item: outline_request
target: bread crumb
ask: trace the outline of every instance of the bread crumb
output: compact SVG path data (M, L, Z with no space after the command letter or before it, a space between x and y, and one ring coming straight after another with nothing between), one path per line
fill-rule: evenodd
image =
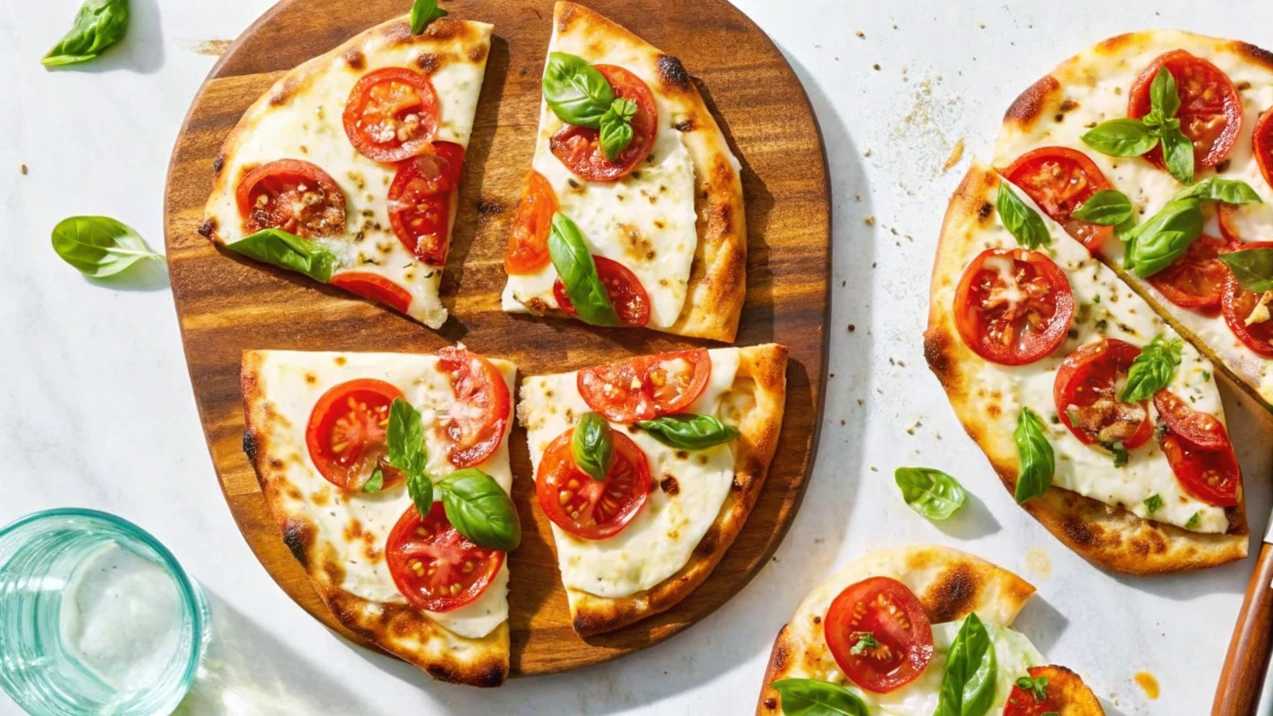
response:
M859 30L855 33L858 38L864 38L865 36L863 31Z
M870 216L865 219L864 223L869 226L873 226L876 220L874 216Z
M882 68L881 67L878 63L874 63L876 64L873 64L873 69L877 71L878 71Z
M28 169L27 164L24 163L20 164L20 172L23 176L28 174Z
M964 141L961 137L954 145L949 156L942 169L943 173L954 167L962 158L965 147Z

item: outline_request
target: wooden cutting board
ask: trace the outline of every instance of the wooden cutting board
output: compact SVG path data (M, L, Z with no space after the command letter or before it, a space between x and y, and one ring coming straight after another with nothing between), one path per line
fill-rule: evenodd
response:
M599 330L576 322L510 316L500 310L505 240L533 153L540 99L540 78L551 27L553 0L454 0L442 4L454 16L494 23L495 33L466 163L460 206L442 290L451 320L437 333L399 315L299 276L224 256L195 231L213 181L212 159L243 111L283 73L368 28L409 10L410 0L283 0L250 27L215 66L193 103L173 151L166 195L166 237L171 279L196 401L215 467L233 517L257 558L289 596L323 623L353 639L329 614L282 540L240 443L244 428L239 381L240 351L250 348L356 351L430 351L459 340L480 353L514 360L523 376L576 369L634 354L713 345L642 330ZM770 558L796 513L816 448L825 384L830 257L830 187L819 129L801 84L774 44L747 17L723 0L696 0L692 13L678 0L594 0L595 8L685 63L741 162L748 229L748 291L737 346L777 341L791 347L787 406L780 444L761 497L739 537L706 583L671 611L587 643L573 632L552 549L548 519L536 508L524 430L516 428L511 439L515 494L526 536L512 558L510 591L513 675L547 674L594 664L658 643L700 620L741 590Z

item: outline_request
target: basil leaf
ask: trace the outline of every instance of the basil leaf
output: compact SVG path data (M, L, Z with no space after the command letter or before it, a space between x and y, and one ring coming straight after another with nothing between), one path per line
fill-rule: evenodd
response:
M1126 118L1119 118L1103 122L1080 136L1081 140L1090 147L1106 155L1124 157L1141 156L1159 144L1159 133L1146 126L1141 120Z
M791 678L774 681L770 686L780 694L782 712L787 716L870 716L867 704L857 695L846 687L821 680Z
M430 477L426 473L408 474L406 478L406 484L409 495L418 513L422 518L427 517L434 503L434 486Z
M1117 441L1108 446L1114 457L1114 467L1119 468L1126 466L1129 460L1129 454L1123 442Z
M985 716L994 701L997 670L994 644L984 626L975 613L969 613L949 650L937 707L934 716Z
M1219 258L1226 264L1241 287L1246 290L1262 293L1273 289L1273 248L1249 248L1221 254Z
M65 219L56 225L52 232L52 246L59 257L89 277L104 278L119 274L141 261L148 259L164 261L163 255L153 251L134 229L114 219L100 216L78 216Z
M858 640L850 650L850 654L857 655L864 653L869 649L875 649L879 647L878 642L870 632L858 632Z
M572 453L577 466L595 480L604 482L613 462L613 441L610 423L597 412L588 412L583 415L575 427L572 439Z
M415 0L410 16L411 35L421 35L430 23L448 14L446 10L439 9L437 0Z
M1163 127L1161 138L1165 163L1170 174L1185 185L1194 182L1194 150L1192 142L1178 127Z
M1038 213L1015 194L1006 182L1001 182L996 201L996 207L1002 223L1017 240L1019 244L1028 249L1036 249L1051 242L1047 227Z
M542 79L543 94L548 107L563 121L577 126L600 129L602 118L611 108L615 98L610 84L600 72L583 58L566 53L551 52Z
M275 228L271 228L256 233L234 242L224 245L227 249L269 264L299 272L324 283L330 281L332 272L338 263L336 255L321 244Z
M1134 213L1134 208L1127 196L1118 190L1106 189L1095 193L1072 213L1073 217L1082 221L1104 226L1116 226L1122 224L1132 217Z
M1151 85L1150 92L1152 110L1164 118L1174 118L1180 107L1180 101L1177 89L1177 82L1164 63L1159 69Z
M1231 204L1263 203L1261 199L1251 186L1240 180L1233 180L1212 176L1179 192L1172 197L1173 201L1189 199L1200 201L1213 201Z
M386 436L387 458L389 464L405 474L408 493L421 517L426 517L431 509L434 499L434 486L427 472L427 453L425 445L423 425L420 413L408 401L396 397L391 404Z
M1147 400L1169 384L1177 366L1181 365L1183 342L1180 338L1167 339L1163 334L1159 334L1148 344L1134 360L1129 369L1126 386L1121 397L1122 401L1135 403Z
M604 155L612 162L616 161L621 153L629 146L633 139L634 133L631 122L637 110L637 106L635 102L629 99L617 98L600 120L599 142Z
M1015 685L1023 690L1031 693L1036 701L1040 703L1045 702L1048 698L1046 689L1049 683L1049 677L1044 677L1034 678L1028 675L1017 678Z
M1014 434L1019 456L1019 472L1014 497L1019 504L1043 495L1051 485L1055 469L1055 458L1053 449L1047 439L1041 419L1029 407L1022 407Z
M582 234L575 223L564 214L559 212L553 216L548 244L551 260L564 285L567 294L579 318L589 324L601 326L619 326L621 323L599 276L593 259Z
M382 468L376 467L369 478L362 488L365 493L375 493L383 489L384 479Z
M1144 500L1145 505L1148 513L1151 515L1163 506L1164 502L1160 495L1154 494Z
M935 469L914 467L899 467L895 472L895 480L907 504L918 513L932 520L940 521L948 518L962 506L966 499L965 491L957 480L944 472Z
M736 439L741 435L737 429L712 416L696 414L680 414L642 421L636 424L661 443L674 448L686 450L704 450Z
M1186 523L1185 526L1186 529L1195 529L1198 525L1200 521L1200 511L1193 514Z
M1166 268L1186 252L1190 244L1202 234L1204 221L1203 215L1197 200L1169 201L1158 213L1132 231L1127 247L1125 258L1126 267L1141 278L1146 278Z
M521 526L516 509L511 499L495 479L477 468L468 468L453 473L439 482L445 511L449 521L458 532L480 547L508 552L518 548L521 538Z
M94 59L107 49L123 39L127 30L130 16L128 0L86 0L76 15L72 28L40 61L46 66L63 66L83 63Z

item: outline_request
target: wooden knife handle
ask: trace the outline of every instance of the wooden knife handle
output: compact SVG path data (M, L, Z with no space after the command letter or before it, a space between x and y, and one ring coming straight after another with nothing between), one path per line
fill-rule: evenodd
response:
M1263 543L1257 563L1236 622L1229 650L1222 669L1211 714L1215 716L1255 716L1273 646L1273 545Z

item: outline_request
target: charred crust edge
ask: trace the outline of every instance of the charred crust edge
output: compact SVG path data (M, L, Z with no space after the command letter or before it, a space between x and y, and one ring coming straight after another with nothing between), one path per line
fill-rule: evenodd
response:
M1023 126L1028 126L1041 116L1047 100L1052 94L1060 90L1060 84L1053 76L1047 75L1030 86L1015 99L1005 114L1004 118L1005 122L1013 122Z
M660 54L657 60L657 65L660 78L664 87L671 87L681 90L687 90L690 85L690 77L684 66L678 58L664 54Z

